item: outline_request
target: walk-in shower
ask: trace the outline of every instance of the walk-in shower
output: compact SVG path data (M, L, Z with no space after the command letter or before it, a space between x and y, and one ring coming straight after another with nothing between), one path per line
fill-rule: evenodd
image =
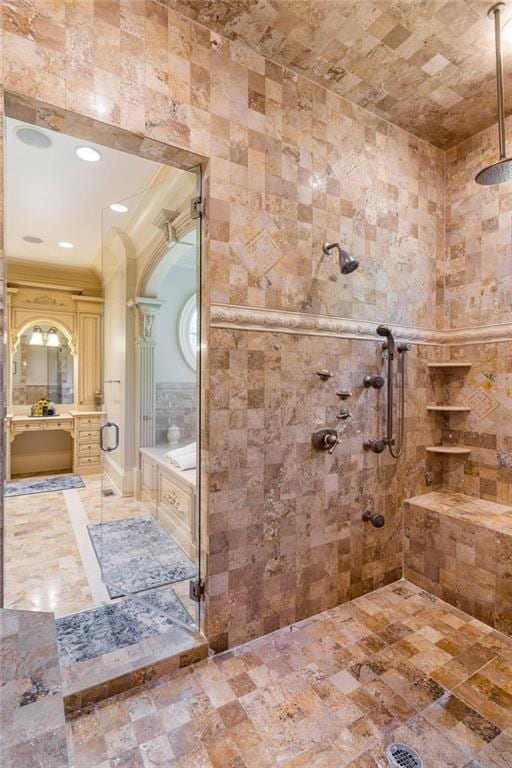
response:
M375 453L381 453L387 445L392 456L397 459L401 456L404 447L405 437L405 353L410 350L410 344L403 342L397 343L390 328L380 324L376 330L378 335L387 339L382 348L387 357L387 374L386 381L387 389L386 412L386 434L382 439L368 440L364 443L364 448ZM398 352L399 397L398 418L398 437L394 437L394 359ZM366 376L363 383L367 387L381 388L382 377L374 377Z

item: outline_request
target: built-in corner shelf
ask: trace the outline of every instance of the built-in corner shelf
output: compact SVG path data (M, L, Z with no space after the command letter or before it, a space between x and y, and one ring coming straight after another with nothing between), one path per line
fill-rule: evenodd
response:
M472 363L468 361L444 361L442 362L428 363L428 368L434 370L438 370L463 369L468 369L472 367Z
M443 446L429 446L426 448L427 452L437 454L459 456L465 456L471 454L471 449L466 447L458 446Z
M427 410L435 412L458 413L467 413L471 411L471 407L460 405L427 405Z

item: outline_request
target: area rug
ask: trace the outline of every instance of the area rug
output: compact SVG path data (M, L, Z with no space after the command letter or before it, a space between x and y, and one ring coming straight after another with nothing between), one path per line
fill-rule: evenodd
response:
M152 605L190 626L194 625L192 618L172 588L167 589L144 596L144 605L130 598L57 619L56 626L60 661L63 666L67 666L103 655L160 634L165 634L177 628L172 619L152 610Z
M134 593L195 577L198 571L194 563L152 515L123 519L118 521L88 525L88 530L109 594L111 598Z
M61 491L84 487L85 484L79 475L63 475L61 476L52 476L34 479L23 479L7 482L4 484L4 493L5 497L9 497Z

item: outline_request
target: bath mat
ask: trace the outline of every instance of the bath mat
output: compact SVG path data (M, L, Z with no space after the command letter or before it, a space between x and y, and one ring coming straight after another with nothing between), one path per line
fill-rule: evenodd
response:
M88 525L88 530L110 597L118 597L124 594L135 593L174 582L196 577L197 569L193 562L158 522L150 515L123 519L112 522Z
M4 493L5 497L9 497L61 491L84 487L85 484L79 475L64 475L62 476L51 476L42 478L10 481L5 483L4 488Z
M195 625L192 618L172 588L144 595L144 605L130 598L57 619L56 624L59 658L62 665L67 666L103 655L159 634L168 633L177 627L170 619L150 609L152 605L168 613L189 626Z

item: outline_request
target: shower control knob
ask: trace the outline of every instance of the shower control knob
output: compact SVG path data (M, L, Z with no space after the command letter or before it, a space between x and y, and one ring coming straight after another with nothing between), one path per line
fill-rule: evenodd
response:
M352 395L352 391L347 389L345 390L341 390L336 393L339 398L343 400L349 399Z
M329 454L332 454L339 443L339 439L337 429L320 429L313 433L312 440L313 445L316 449L321 450L328 451Z
M367 451L371 451L375 453L382 453L385 448L385 444L383 440L379 439L373 440L368 440L363 443L363 448Z
M342 408L336 417L337 419L344 420L351 418L352 416L351 412L347 409L346 408Z
M379 389L383 387L385 383L385 381L383 377L379 375L366 375L363 380L364 388L368 388L372 387L376 389Z
M381 514L377 514L371 511L366 511L362 517L363 521L369 521L374 527L378 528L383 527L385 523L385 517Z
M326 369L323 369L316 372L319 377L322 381L326 381L332 377L333 376L332 372L331 372Z

